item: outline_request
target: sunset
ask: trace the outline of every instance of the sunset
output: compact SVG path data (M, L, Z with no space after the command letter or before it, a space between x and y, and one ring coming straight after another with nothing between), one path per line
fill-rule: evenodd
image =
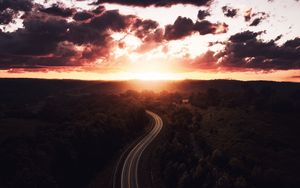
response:
M0 175L0 188L300 188L300 117L300 0L82 0L0 0Z
M16 1L3 1L1 6L0 25L0 62L0 77L73 79L90 80L116 80L147 79L144 73L154 79L166 79L170 80L187 79L225 79L250 80L299 81L300 55L299 47L300 26L297 22L300 5L297 0L279 1L215 1L211 0L189 1L148 1L144 3L137 1L101 1L89 0L85 1L20 0ZM239 76L245 73L250 76Z

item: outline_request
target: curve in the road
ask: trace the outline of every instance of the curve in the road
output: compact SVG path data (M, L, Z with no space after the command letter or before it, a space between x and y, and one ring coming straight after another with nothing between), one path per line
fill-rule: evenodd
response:
M143 153L143 152L152 141L157 137L161 130L163 126L163 123L161 118L156 114L150 111L146 111L148 115L150 115L154 120L154 126L152 130L143 138L140 140L138 144L137 143L135 147L133 147L126 157L126 158L122 167L121 176L121 188L139 188L138 175L138 170L140 159Z

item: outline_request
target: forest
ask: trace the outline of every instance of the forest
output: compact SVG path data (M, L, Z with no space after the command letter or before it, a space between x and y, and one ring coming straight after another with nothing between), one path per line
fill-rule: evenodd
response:
M300 145L299 132L300 121L298 115L300 111L300 86L292 87L287 84L259 83L251 83L238 83L234 89L218 87L212 88L208 87L199 91L193 92L186 96L189 100L190 104L170 103L164 119L169 123L162 145L158 148L159 166L159 172L165 187L191 188L196 187L216 187L221 188L234 187L238 188L255 187L259 188L268 187L299 187L299 165L300 154L299 149Z
M65 84L57 81L38 81L34 80L26 81L21 80L12 82L23 87L17 87L5 88L6 92L1 92L0 139L0 187L50 187L84 187L88 185L95 176L104 170L109 167L111 161L118 157L120 150L130 142L142 132L148 124L148 118L140 102L132 98L124 96L107 94L75 94L69 90L74 87L69 82ZM103 177L101 182L104 186L108 186L110 178ZM40 86L35 83L40 82ZM34 85L28 84L34 82ZM65 89L65 93L61 91Z
M134 89L138 83L59 80L1 79L0 110L0 187L6 188L23 187L111 187L113 170L122 152L134 141L148 130L150 121L144 110L151 110L162 116L164 127L160 136L149 150L148 165L155 180L152 187L175 188L191 188L195 187L218 188L245 188L286 187L295 188L300 186L299 176L300 142L299 136L300 85L296 83L254 82L245 82L225 80L164 82L158 91L153 86L157 83L151 83L152 90L146 90L141 87Z

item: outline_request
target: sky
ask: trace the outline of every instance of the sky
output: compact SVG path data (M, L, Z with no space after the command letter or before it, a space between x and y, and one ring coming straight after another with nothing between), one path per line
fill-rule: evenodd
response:
M128 80L132 79L153 80L212 79L264 80L300 82L300 25L298 20L300 16L300 1L296 0L153 0L142 1L138 0L1 0L0 5L0 77L19 78L43 78L97 80Z

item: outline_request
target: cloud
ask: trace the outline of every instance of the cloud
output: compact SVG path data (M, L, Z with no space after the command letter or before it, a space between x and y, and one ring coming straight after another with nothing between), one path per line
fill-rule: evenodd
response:
M26 12L31 10L33 6L33 4L31 0L1 0L0 3L0 11L7 10L5 9L9 8L16 11L24 11Z
M268 18L269 16L267 13L263 12L256 12L258 13L254 13L253 16L254 17L256 17L252 22L250 25L251 26L256 26L260 24L263 20Z
M118 10L109 10L111 11L106 11L102 14L99 16L93 18L89 24L89 26L93 27L93 28L101 31L105 30L110 29L117 32L117 31L121 31L127 27L130 23L132 17L135 17L133 16L124 16L120 14Z
M252 8L249 9L244 12L244 18L247 23L248 20L249 22L252 17Z
M78 21L82 21L87 20L93 17L94 15L92 13L88 12L77 12L73 17L74 20Z
M229 40L226 44L224 50L216 54L216 58L220 66L234 68L246 68L260 70L279 70L300 69L300 38L296 38L288 41L279 47L273 40L266 42L257 39L261 32L257 33L249 31L244 32L235 34L236 35L231 36Z
M194 27L195 31L198 31L200 35L213 34L217 34L226 33L228 30L228 25L225 23L212 23L206 20L202 20L204 21L198 21L196 22Z
M41 8L40 11L51 15L65 17L69 17L73 16L73 15L76 11L75 9L63 7L63 5L61 4L52 4L52 6L48 8Z
M102 10L102 14L98 14L91 12L87 12L91 17L85 20L82 15L76 15L78 12L74 15L75 19L71 22L67 21L64 16L52 16L48 16L40 12L33 12L28 14L23 21L24 27L12 32L4 32L0 30L0 69L21 68L25 68L32 69L36 68L41 69L47 67L73 67L86 65L90 65L99 59L107 59L111 52L118 44L112 39L111 34L114 32L130 32L138 37L143 41L147 42L158 43L162 41L163 37L163 31L158 28L158 23L151 20L143 20L131 15L122 15L116 10ZM143 46L145 49L150 47Z
M199 20L203 20L204 19L208 16L210 16L210 12L207 10L199 10L198 13L197 17Z
M0 24L6 25L14 21L15 17L21 15L20 11L25 11L26 16L22 16L24 27L11 32L0 31L0 69L9 69L13 68L46 70L51 69L80 67L97 65L112 67L107 61L123 57L113 57L115 48L123 48L135 53L145 53L154 49L167 49L169 41L183 39L194 34L205 35L210 34L214 35L228 32L228 24L220 22L214 23L205 19L210 15L209 10L201 9L198 13L198 18L195 22L190 18L179 16L172 24L166 25L163 29L156 21L148 19L142 19L134 15L121 15L118 10L106 10L103 5L90 6L91 9L74 9L61 4L54 4L49 7L43 7L28 0L20 0L10 1L0 0ZM188 59L191 63L185 64L187 68L203 69L254 70L277 70L300 69L300 38L296 38L279 45L275 41L281 40L282 34L273 40L267 41L260 40L260 36L263 32L244 31L233 35L224 41L211 42L210 47L216 44L225 47L221 50L215 51L210 50L194 59L190 59L188 55L183 60ZM179 3L183 3L208 5L211 1L170 1L149 1L145 2L135 0L129 1L111 0L116 3L137 6L168 6ZM254 12L249 8L244 16L249 26L256 26L269 16L266 12ZM126 36L133 35L141 41L140 46L127 49L123 39L114 40L112 37L118 31ZM237 15L238 9L227 7L223 9L225 16L233 17Z
M283 34L279 35L273 40L276 41L280 40L283 36L284 35L282 35Z
M7 9L0 12L0 23L1 25L5 25L11 23L17 16L16 12L13 10L11 9Z
M228 25L224 23L212 23L206 20L197 21L196 23L192 23L194 22L189 18L179 16L176 20L173 25L167 25L165 29L165 39L168 40L176 40L181 39L192 34L193 33L197 32L201 35L211 34L215 34L226 33L228 30Z
M133 25L131 29L135 34L138 38L143 39L149 35L151 33L158 28L159 24L155 21L147 19L148 20L145 20L137 19Z
M253 12L252 8L249 9L244 12L244 18L246 22L248 22L252 20L251 24L248 26L256 26L260 24L263 20L268 18L269 16L269 14L265 12Z
M248 42L252 40L256 40L256 37L262 33L263 32L254 32L250 31L246 31L244 32L238 33L234 35L230 36L229 41L236 43L243 43Z
M162 46L170 40L176 40L198 32L201 35L222 33L227 31L228 26L223 23L212 23L206 20L200 20L194 23L191 19L183 17L178 17L173 24L168 25L162 29L157 22L149 19L142 19L132 15L121 15L118 10L106 10L102 5L98 5L94 10L78 10L67 7L63 4L58 4L53 4L49 7L44 7L38 4L30 6L32 10L27 12L22 18L24 27L12 32L4 32L0 30L0 69L20 68L33 70L35 68L44 70L48 67L74 67L94 64L99 60L112 59L111 55L116 48L124 46L121 41L114 41L111 35L116 32L126 33L135 36L141 40L141 45L137 47L134 51L138 53L143 53ZM165 1L164 4L169 5L179 3L193 2L202 4L205 1ZM12 14L4 15L8 18L0 20L3 24L7 24L12 21L15 12ZM31 10L25 6L15 6L14 10ZM208 11L203 13L202 18L209 14ZM163 4L155 4L155 6L160 6Z
M236 9L228 6L223 6L222 9L223 12L226 17L231 17L232 18L236 16L239 10L240 9Z
M94 10L91 11L95 14L100 14L104 12L105 11L105 7L101 5L97 6Z
M0 36L0 48L1 53L17 55L43 55L48 53L54 49L56 45L56 43L65 39L68 26L66 20L60 20L54 19L44 20L33 18L27 19L29 20L24 20L24 24L25 28L12 33L2 33Z
M199 6L203 6L208 5L214 0L158 0L149 0L145 1L137 0L98 0L93 3L93 4L98 5L96 4L109 3L114 3L131 6L139 6L143 7L154 6L160 7L164 6L166 7L177 4L189 4Z
M167 25L165 29L165 38L168 40L176 40L181 39L192 34L194 31L194 25L193 21L189 18L179 16L174 23L175 24L169 25Z
M262 18L255 18L250 25L251 26L257 26L260 22L261 24Z
M158 47L164 43L164 33L163 29L159 28L158 28L154 30L153 30L146 35L146 36L142 38L142 43L135 51L139 53L144 53L152 50Z
M204 70L211 69L218 69L218 65L216 64L216 60L217 61L215 56L215 52L208 50L208 51L200 55L190 62L185 65L188 68L192 70L199 69L206 69Z
M33 4L31 0L0 0L0 25L6 25L12 22L17 16L19 11L29 12L33 8Z
M296 79L294 78L299 79L300 79L300 75L295 75L290 77Z
M215 52L209 50L205 53L192 60L186 60L186 66L191 69L211 69L215 70L238 71L245 71L249 70L254 71L262 71L283 70L300 69L300 38L296 38L288 41L282 45L278 45L274 42L277 40L271 40L267 42L258 39L256 38L264 32L258 32L244 31L246 32L237 33L231 36L228 41L222 42L225 46L223 50Z
M284 47L289 48L296 48L294 49L299 50L300 48L300 38L294 38L296 39L286 41L284 44Z

